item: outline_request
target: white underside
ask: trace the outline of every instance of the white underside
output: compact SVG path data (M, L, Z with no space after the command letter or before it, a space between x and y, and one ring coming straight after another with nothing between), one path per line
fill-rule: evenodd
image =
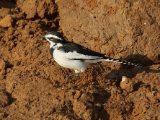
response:
M83 72L86 70L88 63L80 60L73 60L69 57L66 56L66 53L62 52L64 51L60 51L56 49L55 50L53 54L54 59L60 66L71 69L75 70L76 73Z

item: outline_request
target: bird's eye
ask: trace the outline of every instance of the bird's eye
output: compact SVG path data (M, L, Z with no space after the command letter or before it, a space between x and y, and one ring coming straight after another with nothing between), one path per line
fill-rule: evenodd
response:
M52 37L48 37L49 40L54 40L54 38Z

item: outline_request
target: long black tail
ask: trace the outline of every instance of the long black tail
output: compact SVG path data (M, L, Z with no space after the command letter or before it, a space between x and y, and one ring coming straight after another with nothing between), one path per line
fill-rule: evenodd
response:
M120 63L126 65L140 67L144 67L142 65L134 63L127 61L119 59L109 58L110 57L105 57L103 60L103 61L112 62Z

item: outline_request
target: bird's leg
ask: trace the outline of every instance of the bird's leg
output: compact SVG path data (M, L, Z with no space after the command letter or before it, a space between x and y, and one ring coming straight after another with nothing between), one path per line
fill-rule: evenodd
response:
M77 70L74 71L76 72L72 74L68 74L68 76L66 78L66 82L65 83L67 84L67 88L70 89L71 89L75 90L76 88L76 83L75 85L76 81L75 83L76 79L79 79L80 78L79 75L80 72Z
M76 70L75 69L75 73L76 75L74 76L78 77L78 80L80 78L79 73L80 75L80 71Z
M73 78L74 76L79 78L79 75L80 71L76 70L75 69L75 74L73 75L74 74L70 74L68 75L66 80L69 81L73 80Z

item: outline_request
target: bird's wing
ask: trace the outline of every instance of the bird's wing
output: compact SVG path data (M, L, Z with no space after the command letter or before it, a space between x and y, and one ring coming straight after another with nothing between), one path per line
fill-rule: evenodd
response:
M65 44L64 45L64 46L59 47L59 51L60 49L63 53L64 52L66 58L70 59L81 60L90 60L94 59L93 60L97 59L101 59L105 58L105 56L96 52L90 50L86 48L76 44L72 43L67 43Z

